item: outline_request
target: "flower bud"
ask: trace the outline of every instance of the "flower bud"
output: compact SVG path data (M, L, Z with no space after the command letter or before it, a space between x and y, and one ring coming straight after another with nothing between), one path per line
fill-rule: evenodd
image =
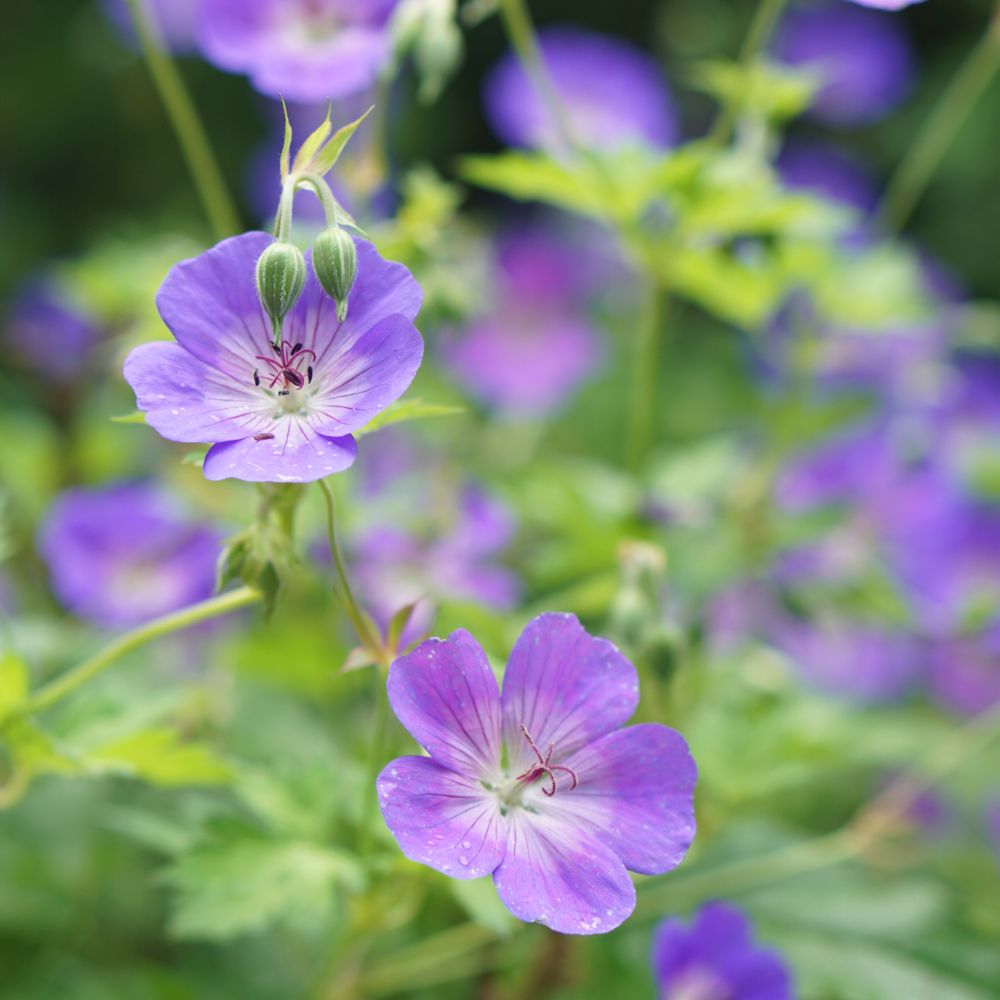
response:
M348 297L355 280L357 269L357 251L353 240L347 232L334 226L320 233L313 246L313 266L318 280L325 291L337 303L337 317L341 322L346 318Z
M306 264L301 250L291 242L275 240L262 254L258 260L256 270L256 282L259 299L270 317L276 331L280 330L281 321L296 303L303 290L306 276Z

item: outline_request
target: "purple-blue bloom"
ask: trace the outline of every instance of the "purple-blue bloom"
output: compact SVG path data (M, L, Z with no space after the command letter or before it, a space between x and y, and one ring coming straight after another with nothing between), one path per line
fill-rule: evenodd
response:
M15 300L6 321L3 338L12 353L44 380L59 383L67 383L80 376L85 369L91 352L101 338L101 331L97 324L50 281L41 279L24 287Z
M788 65L813 69L823 81L810 112L813 117L840 126L877 120L895 108L909 93L915 70L912 48L899 23L885 14L834 3L794 9L782 21L775 38L774 51L777 58Z
M249 74L254 87L263 93L305 103L339 98L369 88L392 55L388 21L398 0L204 0L199 23L199 43L207 58L222 69Z
M159 38L168 49L177 53L187 53L196 49L196 33L198 17L203 0L145 0ZM127 0L102 0L102 4L108 16L129 44L137 44Z
M378 795L386 822L406 856L455 878L470 879L491 875L502 901L515 916L564 933L587 934L607 932L621 924L635 908L635 890L627 870L653 875L669 871L681 862L695 835L693 793L697 772L685 741L676 731L655 723L621 728L637 707L639 683L635 669L608 640L591 637L572 614L543 614L528 624L511 652L501 692L482 648L462 629L445 640L429 640L391 666L387 686L390 703L399 720L431 756L408 756L390 762L377 779Z
M544 413L559 407L599 366L604 354L601 336L586 313L586 300L596 284L579 249L539 226L510 233L501 242L495 279L495 300L489 311L475 318L441 347L445 362L465 389L484 404L509 414L527 415Z
M651 957L660 1000L792 1000L794 994L791 976L784 960L776 951L762 946L754 940L751 923L743 911L732 905L720 902L710 902L703 905L690 925L675 918L666 919L655 931Z
M352 435L407 389L422 358L422 340L412 322L420 307L420 289L407 268L384 260L370 243L358 240L358 276L350 294L347 320L337 321L335 303L323 291L310 267L304 292L284 322L282 347L273 348L270 322L258 300L254 275L256 260L273 239L265 233L249 233L223 241L199 257L175 265L157 294L157 309L177 341L139 345L126 359L124 372L150 425L170 441L213 443L204 462L204 475L213 480L228 478L268 482L309 482L350 467L357 448Z
M856 209L867 216L878 204L878 191L872 175L862 164L838 147L828 143L793 139L785 144L775 164L782 179L789 187L809 192Z
M105 628L128 627L212 596L221 538L215 531L191 518L172 497L149 483L128 483L94 489L72 488L57 496L39 532L39 551L48 568L53 589L60 602L78 616Z
M851 0L849 1L862 6L883 10L895 11L903 9L916 3L924 2L924 0Z
M641 144L663 149L675 143L679 134L677 114L664 77L657 63L647 54L618 39L591 33L570 26L541 30L539 40L544 61L573 133L573 139L591 148L602 149ZM548 148L560 146L559 128L513 53L502 59L485 82L484 99L487 117L497 135L509 145Z

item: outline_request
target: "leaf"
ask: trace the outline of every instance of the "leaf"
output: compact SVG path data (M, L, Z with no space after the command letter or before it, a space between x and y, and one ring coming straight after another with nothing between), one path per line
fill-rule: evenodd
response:
M271 839L248 828L232 825L215 829L212 835L168 868L163 879L176 892L169 927L174 937L225 940L263 929L273 922L281 921L307 929L325 917L333 905L338 885L354 890L361 888L363 877L359 863L346 853L305 841Z
M292 173L298 173L310 170L313 158L331 132L331 105L328 104L325 118L321 124L307 137L299 148L292 164Z
M154 784L169 786L208 785L226 784L231 775L230 768L212 749L202 743L182 741L175 730L167 727L155 727L136 732L104 746L88 755L88 763L106 771L143 779Z
M282 182L288 177L289 171L290 149L292 138L292 130L287 110L287 106L283 98L280 97L284 121L284 131L283 144L280 156L280 174Z
M748 63L736 63L719 60L706 62L696 66L691 78L695 87L715 97L722 105L736 109L740 115L753 114L769 120L786 120L797 115L808 108L821 81L819 77L811 71L758 60Z
M359 118L337 130L322 149L313 157L310 169L314 172L324 176L336 163L346 145L360 125L375 107L371 106ZM353 221L349 224L353 225Z
M11 651L0 653L0 722L16 711L25 702L29 689L28 671L25 663L15 654Z
M110 418L112 422L120 424L146 424L146 416L144 411L136 410L128 414L113 416Z
M426 403L421 398L412 398L397 401L378 414L362 428L353 435L357 437L372 433L386 426L404 421L434 417L456 415L464 412L465 408L460 406Z
M500 937L509 937L517 926L517 921L501 902L491 878L480 878L468 880L449 879L447 884L452 894L475 923L492 931Z

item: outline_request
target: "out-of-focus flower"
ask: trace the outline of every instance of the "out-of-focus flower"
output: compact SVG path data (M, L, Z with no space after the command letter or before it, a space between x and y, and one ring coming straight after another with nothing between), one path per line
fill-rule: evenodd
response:
M638 679L634 668L609 641L590 637L571 614L544 614L528 624L511 653L501 694L484 652L468 633L458 630L446 640L429 640L391 666L388 681L389 700L398 718L431 757L407 756L390 762L376 781L383 815L405 855L453 877L467 880L491 874L502 901L518 919L540 922L562 933L589 934L606 932L618 926L634 909L635 891L626 869L653 875L674 869L682 860L694 836L693 793L697 770L681 735L662 725L646 724L620 729L638 705Z
M851 0L849 1L861 6L883 10L894 11L903 9L916 3L924 2L922 0Z
M814 69L823 82L810 111L812 116L833 124L846 125L877 120L895 108L908 95L914 74L914 59L911 47L900 25L884 14L834 3L791 10L779 27L775 40L774 51L778 59L786 64Z
M931 645L929 656L930 661L928 685L931 696L944 708L963 715L975 715L1000 702L1000 627L995 626L974 634L937 641Z
M26 286L15 300L6 321L3 338L10 352L44 380L59 383L71 382L85 371L90 353L101 337L101 331L96 323L51 282L41 280Z
M337 320L335 303L323 292L310 269L304 292L285 319L281 347L273 347L270 323L258 300L254 276L256 260L273 239L264 233L250 233L226 240L200 256L174 266L158 292L157 308L178 342L142 344L127 357L124 372L150 425L169 440L213 443L203 464L206 478L272 482L310 482L351 466L357 447L352 434L406 390L422 358L422 341L412 322L420 307L420 288L406 267L383 260L371 244L358 240L359 269L345 323Z
M447 365L467 391L487 405L510 414L539 414L555 409L598 368L604 352L600 334L586 314L586 296L598 283L588 279L587 268L580 265L585 255L542 228L531 228L507 235L500 246L495 288L495 303L489 311L471 321L461 333L456 334L441 347Z
M130 483L95 489L70 489L57 497L40 530L39 549L49 569L53 590L61 602L75 614L105 628L129 627L210 596L214 588L216 563L220 548L219 534L188 516L171 497L150 484Z
M568 27L543 30L538 36L544 62L576 142L599 150L643 143L660 149L672 145L678 137L677 115L661 69L648 55L615 38L603 36ZM509 145L535 147L560 146L559 125L512 52L503 58L486 81L484 97L487 116L496 134Z
M339 98L370 87L392 54L388 22L398 0L204 0L199 22L199 44L207 58L222 69L249 74L254 87L263 93L305 103Z
M396 525L378 525L362 533L354 548L357 580L364 602L380 626L385 628L394 614L406 605L418 603L401 640L403 646L426 634L434 614L434 602L443 599L469 601L499 610L509 610L517 604L522 587L518 576L494 560L510 544L514 531L514 521L506 507L477 487L469 485L460 494L455 520L429 539Z
M158 38L167 48L176 53L187 53L196 49L196 30L202 0L145 0L156 30ZM102 0L102 4L108 16L129 44L136 44L135 34L127 0Z
M837 146L816 141L792 140L784 146L776 164L780 176L789 187L809 192L855 209L867 216L877 205L878 193L874 179L865 167Z
M743 911L731 905L719 902L710 902L703 905L690 925L674 918L667 919L655 930L651 959L658 986L658 996L664 1000L792 1000L794 995L791 977L785 962L776 951L763 947L754 940L750 921Z

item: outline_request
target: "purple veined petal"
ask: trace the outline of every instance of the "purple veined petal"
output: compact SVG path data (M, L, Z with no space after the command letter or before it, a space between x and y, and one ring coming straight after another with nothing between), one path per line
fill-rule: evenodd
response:
M250 482L310 482L347 469L353 464L357 450L356 443L351 436L330 437L316 432L306 421L293 417L285 417L278 421L270 421L266 433L272 436L259 439L253 437L214 444L206 456L203 467L204 476L210 480L236 478Z
M483 650L468 632L458 629L446 639L430 639L408 654L395 660L390 668L387 684L389 701L396 716L413 737L439 764L471 776L492 775L498 770L501 758L500 727L500 697L496 681Z
M255 356L266 351L271 340L271 328L257 297L255 271L257 259L274 238L265 233L251 232L224 240L203 254L175 265L169 272L155 299L161 316L181 347L221 375L227 375L240 385L251 383L254 369L261 365Z
M408 756L391 761L379 775L376 784L381 809L387 825L407 857L457 879L472 879L491 874L504 858L506 845L508 820L501 815L497 799L483 789L478 779L451 770L426 757Z
M567 775L557 773L561 791L554 797L560 812L574 818L580 826L592 832L632 870L644 874L663 874L680 864L694 838L696 826L693 797L697 776L697 767L681 734L660 724L640 724L610 734L585 747L564 762L578 776L578 787L561 793Z
M555 931L574 934L595 934L608 932L621 924L635 909L635 888L623 864L610 848L577 824L551 811L533 815L518 808L511 813L506 855L492 876L500 897L509 910L521 920L541 923Z
M550 743L554 746L553 761L560 763L581 747L622 726L634 712L638 701L638 678L634 667L609 640L591 637L572 614L543 613L528 624L514 646L505 672L502 698L504 734L512 771L526 770L536 758L520 728L524 726L543 755Z
M135 391L138 408L145 413L147 422L166 439L182 442L218 442L231 441L271 429L274 403L261 392L253 392L252 367L245 386L201 361L176 344L167 342L154 342L137 346L126 359L123 370L125 379Z
M312 426L323 433L336 436L359 430L378 413L401 396L410 385L421 363L423 352L422 338L410 320L403 315L391 315L380 320L363 334L343 348L334 342L333 350L326 356L320 355L315 372L315 382L323 386L309 402L309 420Z

